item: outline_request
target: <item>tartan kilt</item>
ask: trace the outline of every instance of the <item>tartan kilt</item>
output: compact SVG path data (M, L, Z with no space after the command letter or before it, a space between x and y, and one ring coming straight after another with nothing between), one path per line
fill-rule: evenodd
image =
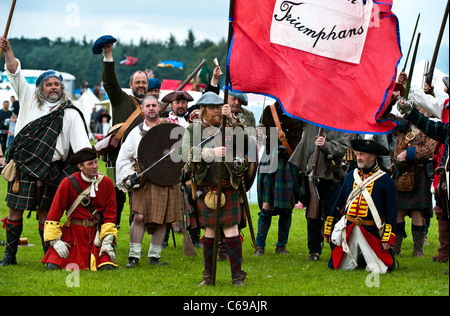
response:
M13 193L12 189L14 182L8 182L8 185L6 198L7 206L13 209L25 211L25 210L36 211L37 207L37 179L29 175L18 170L17 172L17 176L19 180L19 193ZM56 193L59 184L63 178L76 171L76 166L68 166L59 174L59 178L55 177L54 181L49 183L43 183L42 187L40 204L39 207L42 210L49 211L54 197ZM53 162L53 170L57 170L57 166L61 162Z
M428 218L432 217L432 195L430 190L432 182L432 180L427 177L425 167L419 166L415 166L414 182L414 186L412 191L403 192L396 189L397 201L399 209L412 210L417 210L422 211L424 217Z
M257 187L258 203L261 210L262 210L263 201L268 203L276 208L292 210L295 204L298 202L295 195L295 187L297 183L298 168L294 165L288 162L289 158L285 147L278 147L278 151L274 150L271 155L273 158L273 154L278 152L278 162L276 171L272 173L264 173L258 172L257 177ZM271 161L267 162L262 161L260 165L268 165Z
M147 180L138 188L133 190L131 194L130 205L132 212L138 213L144 215L144 223L149 233L151 234L155 228L155 224L159 225L176 222L177 221L182 221L180 191L179 184L165 186L157 185Z
M244 215L241 207L240 196L240 192L236 190L230 186L231 187L223 187L222 190L225 196L225 205L221 208L220 217L220 227L228 227L232 226L239 225ZM215 227L216 223L216 211L212 209L208 208L203 198L198 198L197 201L199 223L201 227ZM205 195L208 190L206 186L202 188L206 188Z

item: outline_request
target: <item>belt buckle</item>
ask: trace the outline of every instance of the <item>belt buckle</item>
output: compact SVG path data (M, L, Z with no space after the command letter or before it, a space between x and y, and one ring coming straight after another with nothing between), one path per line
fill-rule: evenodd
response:
M80 204L81 204L85 207L90 204L90 199L86 196L85 196L80 200Z
M355 219L355 223L357 226L361 226L363 223L363 219L359 217L356 217Z
M83 220L83 227L90 227L89 224L89 220L85 220L87 219Z

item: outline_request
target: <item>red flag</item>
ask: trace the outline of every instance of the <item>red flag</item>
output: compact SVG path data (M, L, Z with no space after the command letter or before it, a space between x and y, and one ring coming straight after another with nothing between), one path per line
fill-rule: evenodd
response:
M400 45L400 38L397 17L391 12L392 0L379 1L365 0L344 1L328 0L304 0L300 2L277 0L254 1L242 0L235 0L233 36L228 61L228 70L232 90L270 95L279 101L284 111L289 115L323 127L342 131L366 133L386 133L394 129L398 123L390 120L378 121L381 115L389 104L397 74L397 66L402 56Z
M133 66L136 65L136 64L138 60L137 58L130 56L126 56L125 54L126 59L121 61L120 64L129 66Z

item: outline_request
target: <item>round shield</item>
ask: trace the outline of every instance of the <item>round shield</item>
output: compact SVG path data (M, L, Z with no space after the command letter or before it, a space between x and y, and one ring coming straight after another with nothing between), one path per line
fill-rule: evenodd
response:
M184 134L184 128L179 125L171 123L164 123L151 128L142 138L139 144L138 151L138 160L140 168L148 180L158 185L173 185L178 183L180 179L181 173L184 163L178 153L178 149L181 145L181 141Z

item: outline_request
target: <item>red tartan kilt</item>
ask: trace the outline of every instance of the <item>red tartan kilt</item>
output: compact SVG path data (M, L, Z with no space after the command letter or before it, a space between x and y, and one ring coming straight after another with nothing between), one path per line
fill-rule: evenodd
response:
M62 226L62 235L61 240L64 241L70 245L69 252L69 257L66 259L62 259L58 254L53 247L49 248L41 263L53 263L58 265L64 270L68 264L77 264L80 270L90 269L90 256L94 255L96 259L96 266L98 267L103 264L109 263L115 265L110 259L108 255L103 253L99 259L98 255L100 251L100 247L96 247L94 244L94 240L96 232L96 227L84 227L81 225L71 225L70 227Z
M227 227L236 225L240 224L243 214L241 209L240 196L240 192L232 188L224 188L223 192L225 195L226 200L225 205L221 208L220 219L220 227ZM201 227L215 227L216 223L216 211L211 209L207 207L203 197L197 200L198 211L199 213L199 222Z

